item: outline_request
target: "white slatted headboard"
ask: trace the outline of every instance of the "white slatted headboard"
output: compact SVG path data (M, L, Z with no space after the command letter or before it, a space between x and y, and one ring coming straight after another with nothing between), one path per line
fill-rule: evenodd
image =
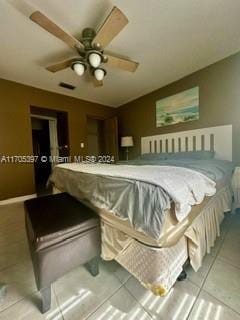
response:
M173 133L150 136L141 138L141 153L155 153L178 152L190 151L207 150L205 151L211 150L216 152L215 156L217 159L228 160L232 161L232 125L225 125L221 126L199 129L179 132Z

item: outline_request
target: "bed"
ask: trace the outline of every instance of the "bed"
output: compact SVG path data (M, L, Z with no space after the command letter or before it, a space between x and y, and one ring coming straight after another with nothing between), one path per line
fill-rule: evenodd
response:
M216 127L141 138L141 157L133 161L112 165L61 164L55 167L50 180L57 192L67 192L92 207L101 216L102 240L102 258L106 260L115 259L144 285L158 295L165 295L173 285L183 269L183 265L189 260L195 271L200 268L204 255L210 252L216 238L220 233L219 227L225 213L231 210L232 200L231 180L233 171L232 158L232 125ZM189 158L190 154L198 157L201 153L200 159ZM209 158L209 154L214 154L215 158Z

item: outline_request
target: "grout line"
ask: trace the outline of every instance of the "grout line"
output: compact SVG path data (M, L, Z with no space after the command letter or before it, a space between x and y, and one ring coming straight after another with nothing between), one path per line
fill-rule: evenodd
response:
M59 301L55 290L54 287L54 282L51 286L52 291L54 294L57 305L58 308L63 320L65 319L65 318L60 307Z
M21 262L17 262L15 263L14 263L10 265L8 265L4 267L1 269L0 268L0 273L7 271L6 270L11 268L19 264Z
M86 317L83 319L86 320L95 313L96 313L98 309L112 297L125 285L121 284L121 286L112 293L111 296L108 297L98 306Z
M152 316L146 308L145 310L145 308L141 303L141 302L137 300L137 299L125 285L124 283L124 287L128 292L134 299L143 309L150 317L152 320L153 318L153 314ZM134 279L138 281L135 277ZM127 282L126 280L125 284Z
M8 306L7 306L4 308L0 310L0 314L8 309L12 307L18 303L25 299L26 298L20 298L20 299L16 301L12 304L11 304Z
M186 320L188 320L195 305L200 295L200 294L202 290L200 285L200 287L198 286L190 280L187 281L189 281L196 286L199 290L193 303L187 315Z
M227 258L221 257L223 256L218 256L217 258L222 262L235 268L239 270L240 270L240 265L236 266L238 265L236 265L232 262L228 262Z
M33 291L25 296L26 297L21 297L20 299L16 301L12 304L6 307L1 310L0 309L0 314L10 308L22 301L24 300L28 300L29 297L35 294L37 294L40 292L37 290L35 290ZM107 297L101 304L88 315L85 319L89 318L94 313L108 300L120 290L123 286L123 284L121 284L121 286L112 293L111 296ZM58 297L54 288L54 284L53 283L52 288L57 304L57 308L58 307L63 320L65 319L63 312L62 314L62 309L61 309Z
M231 224L230 226L230 222L228 226L228 227L225 233L224 235L223 233L223 238L220 245L218 250L217 251L215 256L213 256L213 260L207 273L203 281L198 294L191 308L187 317L187 320L188 320L198 299L202 291L206 291L203 288L205 284L209 274L212 269L213 266L216 260L225 240L226 236L230 230Z
M3 312L19 303L20 302L24 300L26 300L31 296L38 293L40 291L34 290L36 291L33 291L25 296L26 297L21 297L20 299L16 301L12 304L8 306L1 310L0 311L0 315L2 311Z
M220 300L207 291L203 289L202 291L203 291L209 295L214 299L216 300L221 304L225 306L230 309L237 314L240 315L240 313L239 312L235 310L231 307Z
M30 262L32 263L31 259L29 258L31 257L27 257L23 258L19 258L19 260L18 261L14 263L4 267L1 269L0 268L0 273L4 272L8 269L12 268L20 264L22 264L26 262Z
M117 279L118 280L122 283L123 286L132 276L131 273L128 278L124 281L121 281L117 276L116 274L115 276Z

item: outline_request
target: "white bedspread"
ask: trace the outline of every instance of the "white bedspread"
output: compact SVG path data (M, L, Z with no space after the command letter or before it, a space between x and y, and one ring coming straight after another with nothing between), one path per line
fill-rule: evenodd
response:
M181 167L144 165L143 166L127 165L97 164L86 164L73 163L69 164L61 164L56 167L99 176L104 176L127 179L129 180L140 181L160 187L166 192L175 204L175 210L177 219L180 221L186 217L190 211L193 205L201 203L205 196L211 196L215 194L216 190L216 183L202 173L189 169Z

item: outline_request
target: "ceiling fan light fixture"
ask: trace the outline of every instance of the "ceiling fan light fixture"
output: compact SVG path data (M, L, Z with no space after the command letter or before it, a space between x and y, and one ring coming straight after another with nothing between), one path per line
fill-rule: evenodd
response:
M90 52L88 56L88 60L90 64L93 68L98 68L102 61L102 57L101 53L97 52Z
M106 74L106 70L102 69L102 66L107 63L108 66L117 68L131 72L135 72L139 64L134 61L109 54L105 54L105 48L123 29L129 22L127 18L118 7L114 6L110 13L99 28L97 33L93 28L83 28L81 40L76 38L64 30L42 13L40 11L36 11L31 14L30 19L39 26L77 51L78 55L77 57L73 57L46 67L47 71L54 73L66 69L70 67L78 76L82 76L87 70L91 75L91 79L96 87L100 87L103 85L103 81L102 81Z
M101 81L103 80L106 74L106 70L101 68L98 68L94 70L94 75L96 79L96 80Z
M72 64L72 68L78 76L82 76L84 73L86 69L86 65L82 62L81 61L77 61Z

